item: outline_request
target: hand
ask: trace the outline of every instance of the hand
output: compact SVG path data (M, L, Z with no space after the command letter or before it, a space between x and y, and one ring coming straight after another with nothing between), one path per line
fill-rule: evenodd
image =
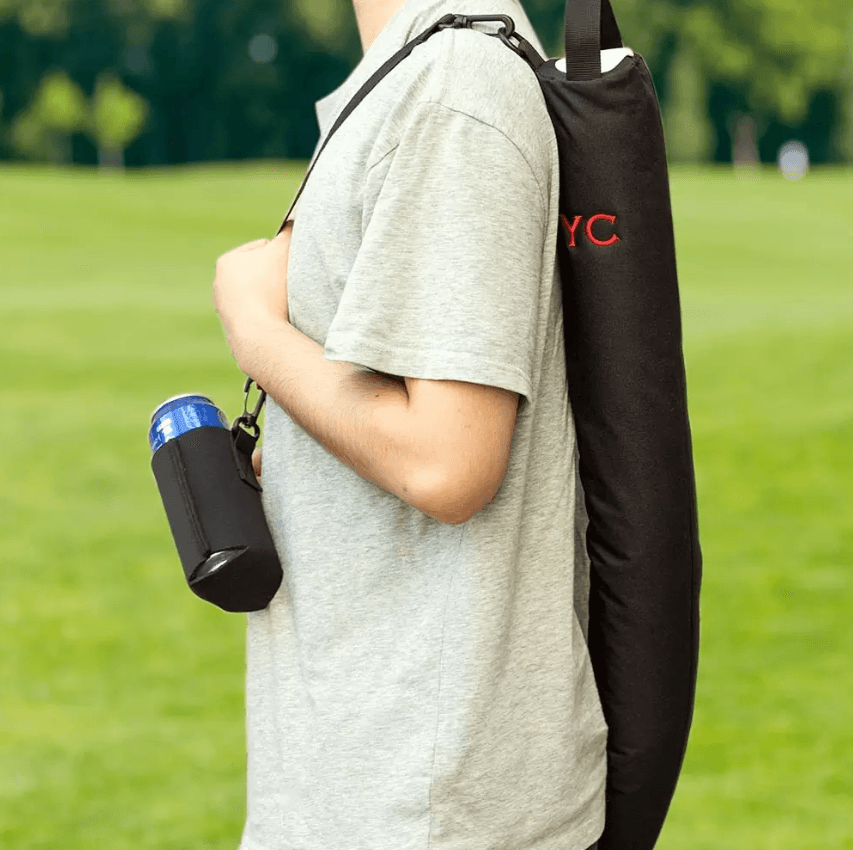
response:
M252 463L253 469L256 477L260 480L261 474L261 447L257 447L254 451L252 457Z
M274 239L260 239L235 248L217 259L214 285L214 303L224 328L229 345L239 364L242 347L251 337L254 327L267 320L289 321L287 293L287 275L290 243L293 224L291 219Z

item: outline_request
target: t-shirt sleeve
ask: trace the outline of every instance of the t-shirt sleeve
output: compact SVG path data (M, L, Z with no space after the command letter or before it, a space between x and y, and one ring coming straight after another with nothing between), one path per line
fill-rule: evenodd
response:
M440 380L457 380L506 388L531 399L536 335L542 289L542 267L548 202L530 166L514 142L498 129L471 116L433 101L418 105L397 146L371 168L365 182L365 198L377 198L362 225L362 242L325 340L324 355L329 360L346 361L393 375Z

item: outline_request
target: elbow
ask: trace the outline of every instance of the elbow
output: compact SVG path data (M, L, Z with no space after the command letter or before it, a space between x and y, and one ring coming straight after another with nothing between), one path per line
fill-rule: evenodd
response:
M467 522L494 502L503 480L478 481L463 487L464 483L443 478L437 486L427 487L422 491L425 495L420 508L424 513L447 525L458 526Z

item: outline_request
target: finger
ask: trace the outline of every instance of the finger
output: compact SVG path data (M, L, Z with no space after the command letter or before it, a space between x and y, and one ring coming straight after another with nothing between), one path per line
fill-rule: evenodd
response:
M257 248L262 247L269 243L270 239L259 239L241 246L234 250L242 251L246 251L253 250Z
M276 235L273 240L273 246L277 248L282 248L288 251L291 241L291 232L288 230Z

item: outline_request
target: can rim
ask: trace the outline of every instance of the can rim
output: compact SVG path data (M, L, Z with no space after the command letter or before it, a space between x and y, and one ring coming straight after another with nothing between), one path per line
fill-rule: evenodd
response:
M213 401L203 394L190 392L179 394L167 399L159 404L152 412L150 419L152 426L159 411L164 407L172 402L180 399L193 397L203 399L213 406L216 406Z

